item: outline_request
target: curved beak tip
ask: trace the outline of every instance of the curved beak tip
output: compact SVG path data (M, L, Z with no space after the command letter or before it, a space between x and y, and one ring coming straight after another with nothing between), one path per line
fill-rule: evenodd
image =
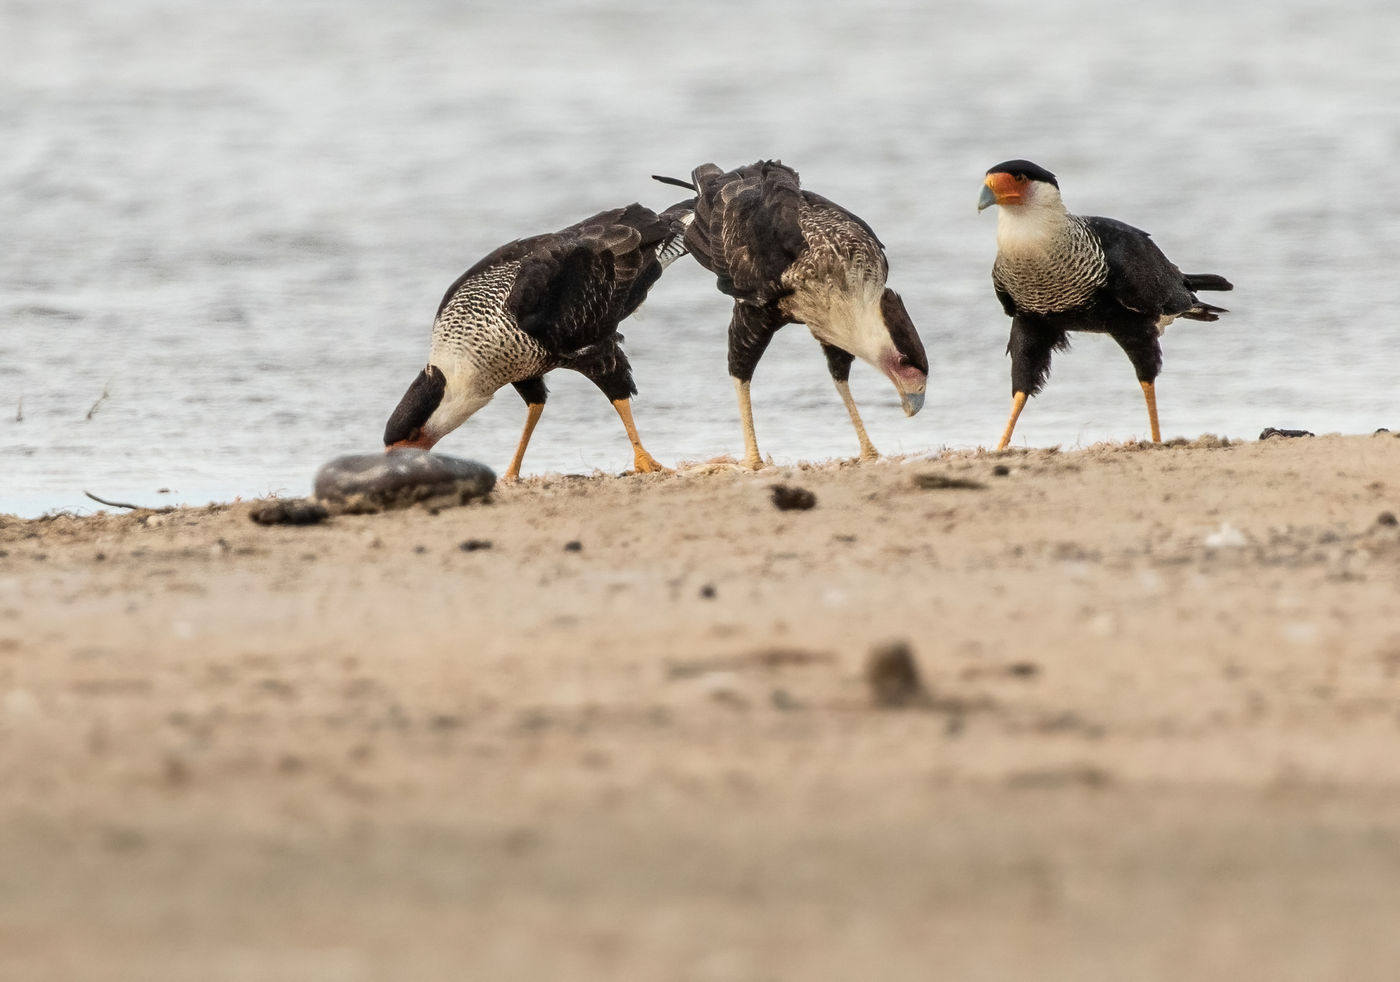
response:
M901 398L902 408L907 418L917 414L923 407L925 400L925 394L921 392L916 393L901 393Z
M977 203L977 210L980 212L993 205L997 204L997 196L990 186L984 185L979 195Z

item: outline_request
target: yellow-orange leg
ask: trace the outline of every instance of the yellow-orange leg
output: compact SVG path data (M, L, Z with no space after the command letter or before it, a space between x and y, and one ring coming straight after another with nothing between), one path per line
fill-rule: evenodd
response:
M1146 402L1149 415L1152 441L1159 444L1161 440L1155 395L1154 384L1149 381L1141 381L1141 385Z
M750 396L750 382L734 378L734 384L739 403L739 407L746 448L743 466L756 470L762 467L763 463L758 450L754 428Z
M504 483L512 482L518 479L520 469L526 450L534 429L542 414L544 407L544 403L527 403L527 419L515 454L505 473L500 480Z
M1011 414L997 448L998 451L1006 450L1018 419L1027 401L1027 393L1018 391L1014 394Z
M640 441L633 419L630 408L630 399L612 400L613 406L621 419L634 452L634 470L639 473L645 473L670 470L658 462L645 450Z
M836 381L835 385L842 398L857 434L861 449L860 460L872 460L879 458L879 453L873 445L867 434L853 398L850 392L849 383L844 381Z

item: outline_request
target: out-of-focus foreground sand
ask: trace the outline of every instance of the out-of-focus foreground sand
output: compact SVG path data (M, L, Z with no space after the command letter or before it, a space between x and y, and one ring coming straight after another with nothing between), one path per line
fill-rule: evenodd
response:
M19 980L748 979L1394 979L1400 976L1400 530L1400 439L1383 436L979 455L740 473L702 468L678 475L534 479L467 508L337 518L320 526L263 528L248 521L249 505L0 523L0 977ZM875 707L862 670L873 645L903 638L912 646L932 698L914 709ZM815 491L816 509L780 513L768 499L779 480ZM981 487L929 487L946 476Z

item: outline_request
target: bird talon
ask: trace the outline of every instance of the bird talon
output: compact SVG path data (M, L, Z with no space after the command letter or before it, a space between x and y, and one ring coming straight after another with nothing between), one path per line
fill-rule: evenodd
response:
M673 469L661 464L648 454L644 452L635 456L633 474L650 473L673 473Z

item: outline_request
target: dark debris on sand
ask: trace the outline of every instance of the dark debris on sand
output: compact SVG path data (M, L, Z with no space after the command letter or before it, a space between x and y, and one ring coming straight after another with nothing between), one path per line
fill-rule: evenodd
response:
M807 510L813 508L816 504L817 499L814 493L804 488L789 485L775 484L772 488L772 501L775 507L782 511L797 510Z
M1266 427L1261 432L1259 436L1259 440L1264 440L1282 438L1289 438L1312 437L1316 434L1306 430Z
M971 479L936 473L916 474L913 480L916 487L928 490L962 489L971 490L982 490L987 486L981 482ZM1005 472L1009 474L1009 469Z
M319 503L305 499L279 499L254 507L249 514L250 520L262 525L283 525L306 526L320 523L329 517L329 510Z
M875 705L885 708L899 708L931 704L931 699L923 683L910 646L906 641L895 641L878 645L872 650L865 667L865 674Z

